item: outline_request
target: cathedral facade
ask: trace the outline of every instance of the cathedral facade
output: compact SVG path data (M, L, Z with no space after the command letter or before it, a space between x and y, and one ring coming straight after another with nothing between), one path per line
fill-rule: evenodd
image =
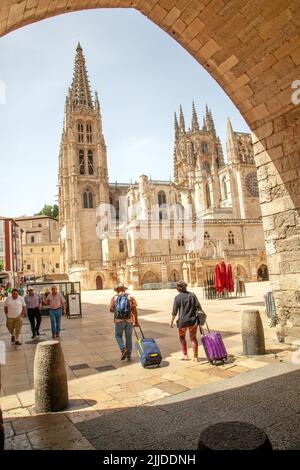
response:
M59 160L59 210L61 257L61 271L69 275L70 280L81 281L83 289L110 288L120 281L134 288L171 287L178 279L184 279L190 286L200 286L211 276L215 265L224 260L232 264L234 276L249 281L267 278L267 269L255 164L250 134L235 132L228 119L226 150L228 159L225 163L221 142L216 131L211 111L206 107L201 127L193 102L191 127L186 128L183 111L180 106L179 116L175 113L174 129L175 133L173 163L174 174L172 181L153 180L142 174L135 183L109 183L107 161L107 151L102 129L102 120L98 96L91 94L83 52L79 43L76 52L73 80L66 99L64 121Z

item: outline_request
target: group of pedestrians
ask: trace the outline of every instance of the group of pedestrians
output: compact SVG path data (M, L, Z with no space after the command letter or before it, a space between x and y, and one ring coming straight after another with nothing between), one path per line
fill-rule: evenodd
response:
M22 345L20 338L22 328L23 318L27 315L30 322L32 333L32 339L39 337L40 333L41 319L41 311L43 306L49 307L52 334L52 338L59 338L61 329L61 319L63 314L66 314L66 307L64 298L62 294L58 292L57 287L53 285L50 293L42 298L38 293L34 292L33 286L28 288L28 294L23 297L20 293L18 289L12 289L11 295L7 297L4 303L4 309L7 321L7 328L11 335L11 342L17 345ZM182 352L181 360L189 360L186 337L188 331L193 348L193 357L194 361L198 361L198 343L197 339L198 319L197 313L202 310L200 303L195 294L187 290L187 284L183 281L178 281L177 286L178 295L174 299L171 321L169 325L173 328L175 320L178 329ZM115 333L116 340L121 353L121 360L131 360L133 346L132 341L133 329L139 326L138 318L137 303L134 297L126 292L128 289L125 285L120 284L114 289L116 293L112 298L110 302L109 309L114 315Z
M202 310L199 300L195 294L187 290L187 284L183 281L179 281L176 286L178 293L174 300L172 314L170 325L172 329L175 321L178 329L182 352L181 360L189 360L186 338L187 331L189 333L193 348L193 357L194 361L199 362L197 332L199 323L198 318L198 312ZM116 293L111 300L109 307L110 312L114 313L115 333L116 340L121 353L121 360L130 360L132 353L132 342L133 328L139 326L137 310L137 303L134 297L125 292L129 289L121 283L114 289Z
M61 329L61 316L66 313L66 308L64 298L62 294L58 292L57 288L54 284L51 288L51 293L42 299L40 295L34 291L33 287L28 287L28 293L24 298L20 293L19 289L16 288L12 289L11 294L6 299L4 303L4 310L6 317L6 325L8 330L11 335L11 342L18 346L22 344L20 337L23 323L23 318L27 315L30 322L32 333L32 340L40 336L41 312L43 305L49 307L52 334L52 338L59 338Z

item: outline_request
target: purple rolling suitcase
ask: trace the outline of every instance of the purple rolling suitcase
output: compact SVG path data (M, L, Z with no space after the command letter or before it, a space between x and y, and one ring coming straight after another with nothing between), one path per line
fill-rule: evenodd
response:
M207 358L212 364L223 363L227 360L228 354L225 347L221 334L218 332L214 333L210 333L210 331L207 322L206 325L209 334L205 334L202 328L200 326L200 331L203 336L202 338L202 342Z

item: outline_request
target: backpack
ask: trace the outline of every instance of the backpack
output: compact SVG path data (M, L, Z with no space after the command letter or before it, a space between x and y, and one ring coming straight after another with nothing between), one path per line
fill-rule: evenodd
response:
M127 294L123 295L118 295L116 300L115 303L115 319L124 320L126 320L130 318L131 314L131 306L130 301Z

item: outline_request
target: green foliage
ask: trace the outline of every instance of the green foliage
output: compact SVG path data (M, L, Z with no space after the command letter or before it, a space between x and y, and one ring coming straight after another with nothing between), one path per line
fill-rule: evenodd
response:
M37 213L33 215L43 215L54 218L58 218L59 209L57 204L51 205L47 205L45 204L42 210L38 213Z

